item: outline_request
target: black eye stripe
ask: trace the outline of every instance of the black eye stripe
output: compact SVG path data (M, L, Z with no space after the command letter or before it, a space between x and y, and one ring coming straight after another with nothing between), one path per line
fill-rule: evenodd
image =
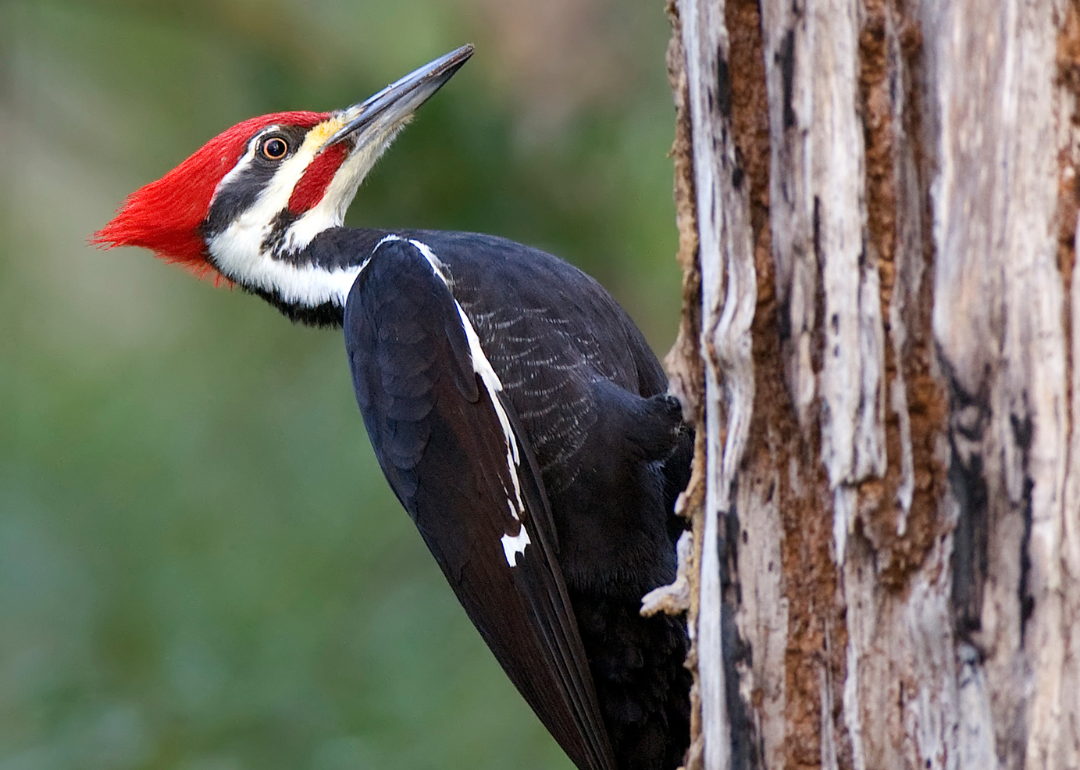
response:
M251 138L238 165L214 192L214 197L202 226L203 238L211 238L223 232L242 214L254 205L262 192L270 183L286 158L292 157L291 153L303 145L308 129L301 126L275 126L266 126ZM283 157L275 159L263 154L263 146L272 139L280 139L288 149Z
M239 165L215 192L208 214L202 225L203 237L210 238L224 231L233 221L254 204L280 168L280 163L290 155L274 160L265 156L262 149L266 142L274 138L282 139L291 150L301 147L308 130L301 126L275 125L266 127L253 137L247 146L244 158L239 159Z

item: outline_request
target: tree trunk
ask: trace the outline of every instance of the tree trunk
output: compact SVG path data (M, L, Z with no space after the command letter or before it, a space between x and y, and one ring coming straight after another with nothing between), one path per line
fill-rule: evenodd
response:
M668 360L674 387L699 427L695 475L680 504L694 521L690 610L696 710L689 768L1080 768L1080 371L1080 271L1075 272L1080 146L1080 0L679 0L668 8L675 28L668 63L679 112L674 161L686 308L680 338Z

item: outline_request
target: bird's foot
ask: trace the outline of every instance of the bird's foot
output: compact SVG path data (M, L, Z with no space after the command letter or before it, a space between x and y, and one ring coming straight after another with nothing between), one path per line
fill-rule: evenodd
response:
M692 549L692 533L686 530L680 537L677 544L677 554L678 562L676 578L673 583L656 588L645 595L642 600L641 615L647 617L663 612L669 615L678 615L688 610L690 605L690 588L688 572Z

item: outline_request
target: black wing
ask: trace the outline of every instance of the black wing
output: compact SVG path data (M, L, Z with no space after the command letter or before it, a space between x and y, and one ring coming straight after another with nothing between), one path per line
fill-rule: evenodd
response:
M376 454L390 484L415 523L467 613L514 684L573 761L584 770L614 770L614 761L576 621L555 556L557 544L549 506L536 463L513 408L500 390L468 322L430 254L402 239L382 242L354 284L346 305L344 331L357 399Z

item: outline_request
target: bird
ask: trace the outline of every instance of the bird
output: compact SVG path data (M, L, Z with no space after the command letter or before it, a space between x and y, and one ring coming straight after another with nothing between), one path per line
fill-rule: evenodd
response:
M681 764L689 743L690 676L684 665L688 644L684 619L638 612L643 594L676 578L675 541L684 527L673 506L689 479L693 438L661 365L628 315L594 278L551 254L492 235L413 229L349 228L344 216L365 176L422 103L442 87L474 53L468 44L436 59L353 106L335 112L282 112L248 119L222 132L168 173L131 194L90 241L100 247L134 246L260 297L297 323L341 329L358 405L378 463L467 614L516 688L579 770L672 770Z

